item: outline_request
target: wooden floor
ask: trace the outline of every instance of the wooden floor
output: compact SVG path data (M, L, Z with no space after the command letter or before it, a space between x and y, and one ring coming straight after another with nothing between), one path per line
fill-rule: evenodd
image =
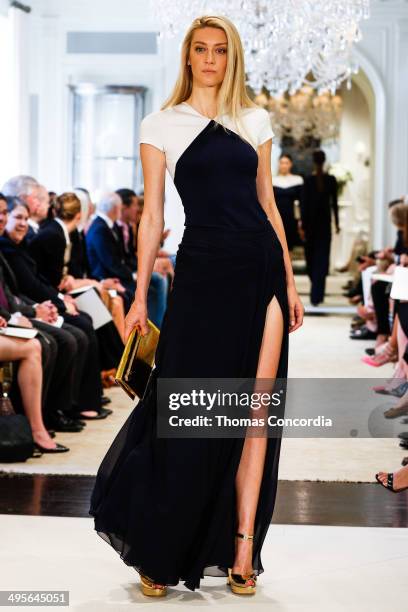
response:
M384 490L379 484L351 483L333 483L294 481L280 481L275 510L272 522L276 524L375 527L408 527L408 491L397 494ZM95 477L87 476L24 475L18 476L2 474L0 478L0 514L17 514L41 516L88 517L89 502Z

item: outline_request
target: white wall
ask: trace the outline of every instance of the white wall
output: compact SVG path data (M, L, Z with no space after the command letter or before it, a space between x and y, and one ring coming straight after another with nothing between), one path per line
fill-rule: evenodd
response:
M374 216L372 193L371 173L375 160L372 148L372 127L371 123L374 119L370 114L369 106L360 87L355 82L350 90L342 87L343 113L340 128L340 136L339 140L340 150L340 163L349 169L353 178L344 191L343 198L351 202L353 209L353 231L365 230L368 234L370 230L370 221Z
M176 77L179 64L179 40L165 41L156 55L68 55L65 50L66 35L67 31L153 31L158 29L146 0L122 0L115 2L108 0L31 0L30 29L24 42L30 60L21 67L23 81L29 85L23 95L32 97L21 105L21 125L32 124L27 136L26 146L31 155L22 155L22 172L33 173L50 188L60 190L69 186L69 167L70 143L67 83L84 80L106 83L146 85L154 92L147 112L158 109L163 99L167 96ZM393 239L393 231L388 222L385 206L387 201L408 191L408 64L408 2L404 0L373 0L371 20L363 22L363 41L358 45L357 54L361 59L375 94L375 121L373 141L375 151L375 177L372 196L375 215L372 231L374 247ZM168 225L181 223L168 208ZM29 133L35 134L35 142L29 142ZM34 111L38 105L38 119ZM180 235L180 229L172 234ZM386 116L386 125L381 119Z
M373 244L376 248L384 243L390 244L394 241L395 229L389 224L386 206L388 201L408 192L408 23L408 2L404 0L371 1L372 17L363 23L363 40L358 46L358 54L374 92L374 98L376 121L373 144L375 156L375 163L373 167L375 171L373 195L375 215L372 231L373 237Z

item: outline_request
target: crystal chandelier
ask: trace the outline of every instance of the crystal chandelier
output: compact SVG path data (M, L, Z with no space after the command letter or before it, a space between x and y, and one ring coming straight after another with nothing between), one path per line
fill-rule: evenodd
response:
M352 45L361 39L360 20L369 18L369 0L177 0L151 0L154 12L160 25L160 37L172 37L179 32L184 32L193 20L202 15L225 15L234 23L239 31L244 48L247 77L247 83L255 93L259 94L264 86L272 95L280 95L286 92L293 94L306 83L321 93L330 90L333 94L344 79L351 85L351 75L359 70L352 58Z
M265 108L270 112L272 126L275 133L280 138L288 136L299 142L310 137L320 141L337 140L339 132L342 109L342 98L338 95L333 95L327 92L319 95L309 86L303 86L300 91L292 95L285 94L278 97L268 97L264 94L257 95L255 99L256 103Z

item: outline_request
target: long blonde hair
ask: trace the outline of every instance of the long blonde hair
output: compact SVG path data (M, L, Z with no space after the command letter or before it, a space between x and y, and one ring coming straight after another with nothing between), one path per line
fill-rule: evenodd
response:
M208 27L218 28L224 31L227 39L227 64L224 78L217 97L217 117L227 113L231 118L240 136L251 142L253 138L246 131L240 120L240 114L243 108L259 108L248 95L245 84L245 77L244 54L240 36L234 24L227 18L223 16L208 16L204 15L195 19L188 29L182 42L180 67L178 77L171 94L162 105L161 110L184 102L191 95L193 84L193 77L191 69L187 64L191 47L193 35L196 30Z

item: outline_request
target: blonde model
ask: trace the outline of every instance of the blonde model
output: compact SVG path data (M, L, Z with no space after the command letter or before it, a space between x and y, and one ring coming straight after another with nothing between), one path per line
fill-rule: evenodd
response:
M246 93L242 44L235 26L223 16L206 16L193 20L182 45L180 74L171 95L159 111L146 115L140 125L140 147L145 189L145 202L138 235L138 270L135 300L126 319L127 335L135 327L147 333L147 288L164 227L163 210L165 172L167 168L180 195L185 211L185 229L177 254L174 279L156 353L156 364L145 394L115 438L98 471L90 508L98 534L118 552L124 562L139 571L143 594L162 596L182 579L188 589L195 590L204 576L226 577L229 587L237 594L255 594L257 576L262 573L261 550L272 517L277 486L280 438L267 436L164 438L157 435L156 383L158 378L252 378L258 381L287 377L288 335L302 324L303 307L296 291L283 225L274 200L271 173L272 132L267 111L254 104Z

